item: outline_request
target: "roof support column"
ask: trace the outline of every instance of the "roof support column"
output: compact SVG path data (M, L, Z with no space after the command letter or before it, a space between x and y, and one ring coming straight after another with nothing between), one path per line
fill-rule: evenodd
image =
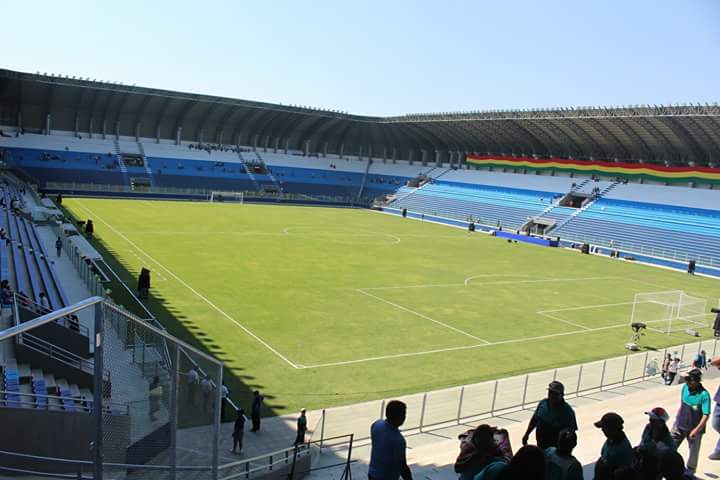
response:
M408 152L408 156L409 164L412 165L413 165L413 151L411 148Z
M362 160L363 154L363 150L362 145L359 145L358 160Z
M275 137L273 153L275 153L275 155L278 151L280 141L280 137Z
M435 163L437 167L440 167L442 164L442 152L439 150L435 150Z
M17 131L18 133L22 132L22 111L18 110L17 117Z
M392 163L395 164L397 160L397 149L398 148L394 147L392 149Z
M94 118L91 116L89 119L88 135L90 139L92 139L93 133L93 128Z
M372 145L369 145L368 148L368 160L372 161L372 153L373 155L372 149Z
M286 139L285 142L284 152L287 156L289 149L289 139Z
M269 136L265 136L264 143L263 151L266 153L267 153L270 141L270 136L268 135Z
M254 153L257 149L258 143L258 136L257 134L253 136L252 150Z
M157 125L156 130L156 144L159 144L160 142L160 127L161 126Z
M178 126L177 130L176 131L176 145L180 145L181 143L182 126Z
M102 139L105 140L107 135L107 120L105 119L103 119L102 132Z
M115 136L116 140L120 141L120 123L118 120L115 125Z
M138 122L135 127L135 141L138 142L140 141L140 130L141 126L140 122Z
M428 150L424 149L422 149L421 152L421 162L423 166L427 166L427 164Z
M201 128L199 132L198 139L197 139L200 144L203 144L204 142L204 129Z
M324 142L323 147L323 157L325 158L327 157L328 143L329 142Z
M49 114L46 115L45 130L45 135L50 135L51 133L51 115Z
M306 157L308 157L310 152L310 140L305 140L303 146L303 150L305 158Z
M383 146L383 163L387 163L387 147L385 146Z
M79 118L76 114L75 121L75 131L74 131L76 139L78 136L79 138Z
M339 158L342 159L343 159L344 155L344 144L340 144L339 147Z

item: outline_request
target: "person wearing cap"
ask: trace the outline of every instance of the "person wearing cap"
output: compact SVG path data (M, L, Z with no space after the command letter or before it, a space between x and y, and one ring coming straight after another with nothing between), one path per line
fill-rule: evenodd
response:
M661 407L657 407L645 413L650 418L642 433L641 440L639 446L641 450L658 457L670 451L676 451L677 447L666 424L669 416L666 410Z
M686 382L682 387L680 408L676 416L671 434L677 446L681 444L683 440L687 439L689 450L689 455L687 461L687 469L693 472L696 470L702 437L705 432L705 426L709 418L711 403L710 395L701 383L702 373L699 369L695 368L688 372L685 378Z
M712 420L712 426L715 431L720 434L720 386L719 386L713 398L715 405L714 412ZM707 457L711 460L720 460L720 438L719 438L715 447L714 451ZM720 356L716 356L710 360L709 364L716 367L720 369Z
M564 428L559 434L557 443L557 447L550 447L545 450L547 472L546 477L547 480L584 480L582 464L572 455L572 451L577 445L577 436L575 432Z
M307 409L303 408L300 410L300 414L297 420L297 435L295 440L294 445L300 445L305 443L305 434L307 430L307 423L306 410Z
M530 433L536 429L536 438L537 446L544 450L548 448L557 446L558 436L561 430L566 429L570 430L574 432L578 429L574 411L570 405L564 401L564 385L558 381L552 381L548 387L548 397L539 402L522 439L523 445L527 445Z
M601 419L594 423L595 427L600 428L606 437L606 441L603 445L601 451L601 456L597 463L602 463L601 468L607 468L613 471L617 470L622 467L631 466L633 459L633 452L632 447L624 431L623 427L624 421L622 417L616 413L611 412L603 415Z

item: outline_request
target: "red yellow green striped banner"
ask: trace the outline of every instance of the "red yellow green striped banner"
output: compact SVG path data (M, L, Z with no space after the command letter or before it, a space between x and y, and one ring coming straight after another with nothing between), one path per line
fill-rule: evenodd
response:
M645 179L662 182L685 183L689 182L708 183L720 183L720 168L684 166L680 167L670 167L644 163L631 163L573 160L553 158L549 159L537 159L529 157L489 156L468 156L466 160L470 164L482 167L520 169L548 171L552 170L587 175L595 175L607 177L618 177L632 179Z

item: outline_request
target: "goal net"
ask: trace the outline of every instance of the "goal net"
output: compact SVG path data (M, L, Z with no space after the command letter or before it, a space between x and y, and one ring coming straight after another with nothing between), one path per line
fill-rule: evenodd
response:
M208 201L212 203L215 202L227 202L244 203L244 192L216 191L212 191L209 196Z
M690 329L695 330L708 326L707 317L706 299L688 295L682 290L672 291L639 293L635 295L633 305L631 323L646 323L649 329L664 333L681 332Z

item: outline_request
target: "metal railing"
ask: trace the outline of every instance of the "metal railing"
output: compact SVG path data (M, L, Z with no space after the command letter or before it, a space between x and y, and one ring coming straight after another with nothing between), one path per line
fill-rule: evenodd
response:
M712 339L704 341L665 348L661 350L633 353L598 361L510 377L447 389L397 397L408 405L408 415L402 430L406 432L421 432L444 426L465 424L532 407L546 396L547 386L551 381L560 380L565 386L566 399L649 380L659 380L662 361L669 352L682 359L682 369L690 368L694 358L701 350L705 350L709 358L720 353L720 340ZM327 436L335 436L339 431L354 433L356 442L368 440L369 425L376 420L384 417L385 399L345 407L339 407L323 410L312 437L321 446Z

